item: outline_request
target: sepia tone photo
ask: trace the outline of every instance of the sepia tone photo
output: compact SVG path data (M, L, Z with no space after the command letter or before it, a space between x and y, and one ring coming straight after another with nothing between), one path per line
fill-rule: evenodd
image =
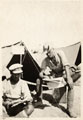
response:
M78 1L50 0L42 1L44 0L36 0L32 1L28 0L2 0L0 5L1 29L1 70L1 82L2 86L1 103L2 107L1 111L1 118L37 118L44 119L42 118L48 119L47 118L51 119L62 118L81 118L81 86L82 86L81 81L81 68L82 64L81 57L82 46L80 28L80 2Z

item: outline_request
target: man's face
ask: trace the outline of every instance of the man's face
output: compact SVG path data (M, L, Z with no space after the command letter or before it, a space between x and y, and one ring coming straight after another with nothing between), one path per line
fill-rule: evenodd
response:
M54 55L52 51L49 51L47 54L47 55L50 59L54 58Z
M13 72L12 76L14 81L17 82L18 82L21 75L22 74L14 74Z

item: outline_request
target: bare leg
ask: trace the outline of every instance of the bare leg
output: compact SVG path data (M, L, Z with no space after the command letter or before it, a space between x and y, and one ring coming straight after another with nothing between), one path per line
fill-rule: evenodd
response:
M42 101L42 89L43 91L42 84L42 80L41 79L37 79L36 82L36 87L37 97L37 101Z
M72 87L71 89L68 85L68 89L67 100L67 108L69 116L72 117L76 118L76 114L74 112L73 108L74 96L74 88Z

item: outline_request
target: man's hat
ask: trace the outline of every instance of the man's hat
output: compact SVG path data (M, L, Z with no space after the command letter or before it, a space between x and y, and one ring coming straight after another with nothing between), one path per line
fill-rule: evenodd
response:
M22 65L18 63L11 65L9 68L10 71L15 74L18 74L23 72L22 69L23 65Z

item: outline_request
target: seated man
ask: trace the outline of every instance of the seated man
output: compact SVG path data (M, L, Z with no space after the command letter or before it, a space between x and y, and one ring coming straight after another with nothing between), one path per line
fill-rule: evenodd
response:
M67 102L67 109L70 116L71 117L76 117L75 113L74 115L73 106L73 101L74 95L73 91L74 93L73 85L73 81L74 81L80 77L80 74L79 74L76 76L74 71L74 75L73 72L74 68L73 67L71 71L69 63L64 53L63 52L63 51L58 50L58 51L52 48L52 49L47 50L47 56L43 61L41 67L41 72L39 73L39 77L36 82L37 86L37 101L40 101L41 104L42 100L42 85L43 81L42 81L46 76L45 71L47 67L49 67L51 71L50 74L51 76L55 78L59 77L63 77L64 78L66 82L68 87ZM76 67L75 69L77 69Z
M27 116L27 117L33 112L34 108L32 104L32 100L33 100L31 96L30 91L28 87L28 86L25 81L24 81L19 77L21 77L22 69L22 65L17 63L18 64L14 64L9 67L10 73L11 73L11 77L9 79L5 79L3 82L3 92L2 101L3 99L2 103L4 108L5 108L6 112L9 116L14 116L18 114L19 113L24 110Z

